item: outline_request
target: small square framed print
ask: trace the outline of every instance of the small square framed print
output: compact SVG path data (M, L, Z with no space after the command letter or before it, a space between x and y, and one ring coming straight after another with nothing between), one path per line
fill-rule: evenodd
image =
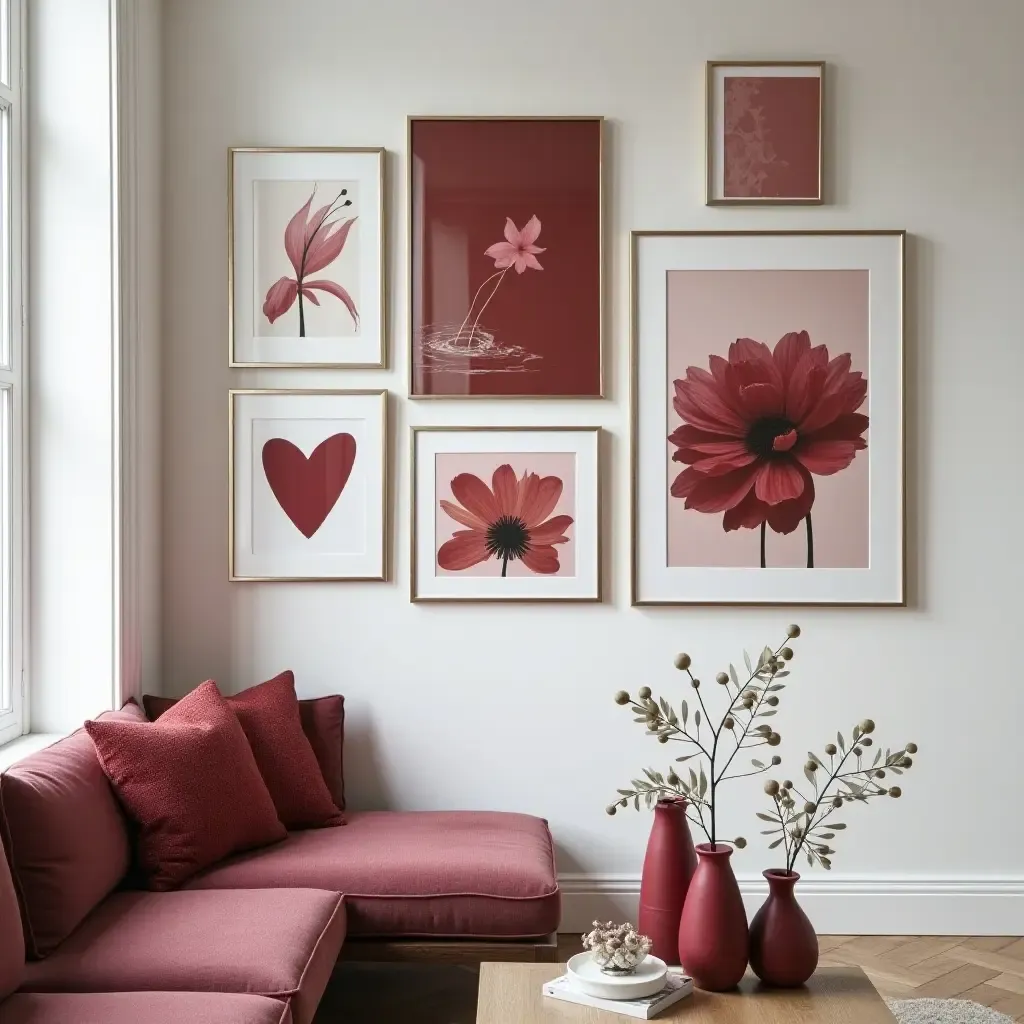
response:
M382 368L386 363L384 259L384 150L343 148L300 149L236 148L229 150L229 304L230 366Z
M236 390L229 393L230 481L229 557L231 581L385 580L387 576L387 391L332 391Z
M707 110L706 115L706 201L707 205L822 204L825 62L795 62L717 61L706 63Z
M411 599L415 601L600 601L600 429L568 427L540 428L413 428L413 506Z

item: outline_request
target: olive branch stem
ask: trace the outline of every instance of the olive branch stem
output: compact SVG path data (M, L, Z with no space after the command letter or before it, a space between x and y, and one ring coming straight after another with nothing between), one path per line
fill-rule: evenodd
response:
M633 779L631 788L618 790L619 796L608 808L609 814L632 800L638 810L642 798L649 808L657 799L683 798L693 805L697 818L687 814L687 819L702 831L714 850L718 840L716 804L719 786L725 781L764 773L771 767L753 759L754 770L730 775L729 770L739 751L767 745L775 747L780 741L780 736L766 724L752 728L755 720L773 714L779 698L774 694L784 686L776 680L788 674L785 664L794 654L784 641L774 649L765 647L754 666L745 654L748 675L743 683L733 665L716 675L716 681L727 688L730 699L716 726L710 716L697 679L691 670L689 655L677 656L676 667L686 672L691 686L695 691L700 710L694 710L692 732L687 701L682 701L679 715L664 698L652 699L650 687L641 687L635 699L623 690L616 695L616 703L628 706L651 735L663 744L672 741L690 744L695 750L675 759L678 763L701 757L708 763L699 767L699 775L689 766L689 781L684 781L672 768L664 775L651 769L644 769L645 779ZM727 733L734 745L726 758L723 738ZM791 626L787 632L787 640L799 636L799 627ZM701 735L702 725L710 732L710 740ZM735 845L742 847L746 843L740 836ZM782 759L772 756L772 765L777 765Z

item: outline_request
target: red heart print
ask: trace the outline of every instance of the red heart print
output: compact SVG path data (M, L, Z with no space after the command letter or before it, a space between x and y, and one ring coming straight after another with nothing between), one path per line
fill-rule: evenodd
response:
M350 476L356 456L356 440L351 434L338 433L322 441L307 458L297 446L284 438L273 438L265 443L262 450L263 467L268 483L282 509L299 531L308 539L317 532L338 500Z

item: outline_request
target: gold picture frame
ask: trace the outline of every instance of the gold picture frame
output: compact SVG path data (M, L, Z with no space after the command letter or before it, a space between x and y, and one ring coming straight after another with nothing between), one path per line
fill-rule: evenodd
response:
M387 265L388 204L386 198L387 176L387 150L383 147L276 147L238 146L228 148L227 198L228 202L228 368L307 369L387 369L389 358L388 286ZM374 206L378 223L377 242L379 249L378 273L379 289L379 304L374 304L379 326L379 357L374 360L332 360L290 361L246 360L237 357L239 318L236 314L236 267L235 178L237 158L245 155L349 155L376 156L378 165L375 181L378 192L378 201Z
M705 203L709 206L740 206L821 205L825 203L824 186L825 115L826 93L826 61L800 61L717 60L705 62ZM817 128L818 138L817 169L817 195L804 197L784 196L758 196L748 197L719 195L717 187L718 164L716 160L717 147L716 132L716 101L715 74L717 68L734 68L769 69L773 76L781 69L791 68L803 72L802 78L810 68L817 70L819 83Z
M390 540L393 522L389 500L390 491L389 480L390 452L389 433L389 392L385 389L230 389L228 393L228 472L229 494L228 525L228 558L229 582L388 582L390 578ZM237 399L247 397L323 397L378 398L380 402L379 416L380 446L377 452L381 473L380 523L381 530L380 573L359 575L267 574L242 574L236 571L236 482L237 474L236 435L236 411Z
M723 607L777 607L783 604L796 607L906 607L908 602L908 556L906 474L906 436L907 300L906 296L907 232L901 229L865 229L769 230L634 230L630 236L630 462L630 597L632 607L679 607L686 606ZM640 246L645 239L773 238L791 238L801 237L816 238L842 237L892 239L898 246L897 273L898 314L895 319L899 350L894 368L898 381L895 450L898 461L898 478L893 481L894 497L899 505L899 517L895 529L899 549L897 592L883 599L855 600L804 600L789 598L785 600L670 598L645 597L641 588L640 525L641 488L640 469L641 424L640 418L641 328L640 299Z
M604 513L602 497L602 464L604 457L604 428L597 426L507 426L443 425L439 426L415 426L410 429L410 490L411 500L410 547L410 602L415 603L506 603L527 604L550 603L594 604L603 602L604 556ZM449 434L453 433L482 434L574 434L592 435L594 447L593 513L594 545L594 592L586 595L530 596L431 596L420 593L417 583L419 566L418 525L420 506L419 481L419 438L429 434Z
M415 215L415 169L413 155L413 130L416 122L592 122L599 126L598 183L598 293L598 386L595 394L426 394L417 392L415 359L416 329L415 316L411 312L407 342L408 362L407 381L409 398L416 401L447 400L593 400L606 398L607 299L605 294L607 281L606 261L607 203L605 158L607 143L607 121L602 115L429 115L408 115L406 128L407 158L407 210L408 254L407 261L410 311L414 311L416 290Z

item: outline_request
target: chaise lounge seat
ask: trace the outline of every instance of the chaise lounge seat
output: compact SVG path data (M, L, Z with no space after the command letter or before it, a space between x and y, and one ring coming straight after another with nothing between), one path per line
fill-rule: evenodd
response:
M328 890L344 894L350 937L504 940L542 939L557 930L560 906L551 838L545 821L530 815L494 812L349 812L345 827L291 833L283 843L227 860L185 884L188 890L256 889L286 887Z

